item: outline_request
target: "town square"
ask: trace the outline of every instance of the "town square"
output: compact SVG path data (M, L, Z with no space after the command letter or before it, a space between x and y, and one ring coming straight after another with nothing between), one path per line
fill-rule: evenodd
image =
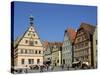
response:
M34 2L32 6L32 3L16 2L12 2L12 16L11 14L13 20L12 21L12 27L11 34L12 32L11 43L11 73L17 74L18 73L35 73L63 71L79 70L96 69L98 65L97 64L97 43L98 45L97 38L97 34L96 7L90 6L74 6L70 5L70 7L66 5L54 4L49 4L35 3ZM26 5L26 9L25 7L23 8L24 5ZM30 9L28 8L29 6L30 8ZM67 8L67 10L64 9ZM25 10L28 9L30 10ZM29 16L24 16L27 15ZM76 22L78 23L73 23ZM67 17L66 15L67 13ZM22 17L23 15L23 19Z

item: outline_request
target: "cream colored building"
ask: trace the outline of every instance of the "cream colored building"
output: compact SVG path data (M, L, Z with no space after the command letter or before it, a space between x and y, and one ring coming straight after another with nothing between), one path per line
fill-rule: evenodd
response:
M34 27L33 22L33 18L34 17L30 16L30 24L26 31L24 32L22 36L17 38L14 43L14 58L13 56L14 60L14 65L11 66L15 68L13 69L21 69L28 68L29 70L30 66L37 65L43 65L43 46L41 42L40 38L37 33L37 32Z

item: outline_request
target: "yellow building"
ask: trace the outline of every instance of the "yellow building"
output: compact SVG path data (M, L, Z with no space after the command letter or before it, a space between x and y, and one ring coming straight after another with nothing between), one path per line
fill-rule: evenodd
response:
M13 65L11 66L15 69L24 69L25 68L30 69L31 66L36 65L43 65L43 46L37 33L34 27L33 22L33 18L34 17L30 16L30 24L28 28L22 36L17 38L14 42L14 48L12 49L15 49L11 51L13 52L12 54L12 58L13 58L12 63Z

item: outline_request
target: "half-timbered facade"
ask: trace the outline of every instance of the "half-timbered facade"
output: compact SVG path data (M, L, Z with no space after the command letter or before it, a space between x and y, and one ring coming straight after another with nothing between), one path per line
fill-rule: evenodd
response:
M74 52L73 50L74 54L73 52L74 56L74 61L81 61L81 63L86 62L89 66L93 66L94 65L93 60L94 60L93 57L93 33L95 28L96 27L89 24L83 23L82 22L78 30L77 31L74 43Z

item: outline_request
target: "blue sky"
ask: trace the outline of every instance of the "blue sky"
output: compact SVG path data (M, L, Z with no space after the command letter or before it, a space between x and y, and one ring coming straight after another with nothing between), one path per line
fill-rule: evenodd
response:
M17 36L19 36L25 32L25 31L29 25L29 17L31 14L34 18L34 24L36 31L37 29L38 34L41 39L41 40L56 41L63 41L64 36L64 32L67 27L70 27L76 30L82 22L87 23L94 25L98 24L97 23L97 7L95 6L82 6L76 5L72 5L52 4L39 3L19 2L15 2L14 9L14 38L15 40Z

